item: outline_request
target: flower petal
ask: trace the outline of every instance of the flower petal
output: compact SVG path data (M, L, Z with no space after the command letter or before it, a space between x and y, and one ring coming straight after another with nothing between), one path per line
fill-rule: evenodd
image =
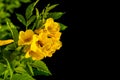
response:
M11 39L7 39L9 40L0 40L0 46L6 45L11 43L15 41Z

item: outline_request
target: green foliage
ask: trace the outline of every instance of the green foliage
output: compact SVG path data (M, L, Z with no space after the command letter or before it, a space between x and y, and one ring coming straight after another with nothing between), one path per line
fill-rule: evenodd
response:
M0 63L0 75L3 74L3 73L6 69L6 65L2 63Z
M52 75L45 63L42 61L34 61L36 62L32 63L33 68L34 66L34 71L35 75L44 75L49 76L47 75Z
M30 63L27 63L28 68L31 75L34 76L34 74L32 66L31 67Z
M17 18L20 22L26 26L26 29L31 28L33 31L35 28L39 28L42 27L40 28L44 27L45 20L48 18L52 18L56 20L57 19L61 18L62 16L63 14L64 16L64 12L50 12L51 10L55 8L55 7L59 5L60 4L55 4L51 5L49 4L43 9L41 13L39 11L36 7L35 9L35 6L38 2L40 0L37 0L37 1L29 5L26 10L25 15L25 19L24 16L20 14L16 14ZM66 29L68 27L62 24L61 25L61 29L62 31ZM34 8L36 11L36 15L33 14ZM31 23L32 25L31 26L33 27L30 27L30 25ZM35 24L32 24L33 23Z
M7 64L7 69L5 73L6 77L5 75L4 78L5 80L9 75L11 80L13 73L13 71L10 64L8 60L4 57L5 60ZM9 73L8 74L8 72L9 72Z
M63 31L67 28L67 26L61 23L59 23L60 25L60 30Z
M39 0L37 0L37 1L29 5L26 10L25 15L27 20L30 18L33 13L34 8L36 4L37 4Z
M57 6L60 4L54 4L52 5L48 4L45 9L44 8L41 14L43 15L43 19L49 18L48 17L49 12Z
M26 26L26 21L23 15L19 14L16 14L17 18L22 24Z
M10 35L9 29L7 25L0 25L0 40L5 39L11 38L11 33Z
M19 66L14 69L16 73L27 73L25 69L21 66Z
M19 34L17 26L13 24L9 18L11 14L14 10L15 8L19 8L21 6L21 2L24 3L30 2L32 0L0 0L0 36L0 40L11 39L15 40L13 41L15 42L7 45L1 46L0 47L0 80L36 80L32 77L38 75L43 75L48 76L52 75L52 74L46 64L41 60L37 60L33 61L31 57L29 58L25 58L25 53L23 52L24 48L23 47L25 46L18 46L18 42ZM55 8L55 7L59 5L60 4L55 4L51 5L49 4L42 10L40 12L38 8L36 8L36 4L37 4L39 0L36 0L36 1L32 3L26 8L25 15L21 15L20 13L16 13L16 18L25 26L26 30L29 29L35 30L35 29L39 28L43 28L47 18L52 18L55 20L60 19L64 14L64 12L52 12L51 10ZM63 31L67 28L67 26L63 24L58 22L60 25L60 30ZM36 12L34 15L34 11ZM4 22L4 26L3 24Z
M17 46L18 36L19 36L17 28L11 23L13 22L8 21L7 23L7 27L8 26L11 33L14 41L15 41L15 48Z
M0 24L3 23L5 23L7 18L9 18L14 11L15 9L20 7L22 3L28 3L32 1L30 0L0 0Z
M26 29L28 29L28 26L35 20L36 16L34 14L33 16L33 11L35 6L38 2L40 0L36 0L38 1L34 2L27 7L26 10L25 15L25 19L24 16L20 14L16 14L17 18L21 23L25 25Z
M61 18L64 13L62 12L51 12L48 14L48 18L51 17L55 20Z
M27 27L35 20L36 16L34 15L32 16L31 16L29 20L27 22L26 27Z
M15 48L16 48L14 43L6 45L7 46L3 49L7 51L11 50L15 50Z
M30 75L26 73L21 73L23 74L14 74L11 80L36 80L30 76Z

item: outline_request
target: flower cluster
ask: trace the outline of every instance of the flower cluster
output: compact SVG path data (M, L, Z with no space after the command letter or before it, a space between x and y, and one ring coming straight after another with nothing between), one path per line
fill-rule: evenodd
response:
M52 12L51 10L57 6L59 5L57 4L50 5L49 3L41 12L38 8L35 8L37 3L40 1L38 0L36 0L36 1L32 3L26 8L25 15L21 15L21 14L15 12L16 14L16 19L22 23L25 28L21 28L21 26L17 25L16 25L8 18L3 18L6 20L2 22L1 23L2 19L0 14L0 80L36 80L32 77L34 76L43 75L47 76L52 74L47 66L44 62L43 59L48 57L52 57L55 52L61 48L63 44L61 40L60 40L62 33L67 27L68 26L66 26L60 22L55 21L60 18L64 13L65 12ZM7 0L7 1L11 2L11 0ZM1 11L0 9L0 13L2 13ZM28 1L30 1L31 0L26 0ZM25 0L21 0L24 1L26 1ZM1 5L1 0L0 3ZM18 1L20 0L16 0Z
M54 22L53 18L49 18L45 21L47 22L43 25L46 27L38 29L37 29L34 31L30 30L30 29L25 31L24 33L24 31L20 31L19 36L18 46L19 45L24 45L26 46L24 50L25 53L26 51L26 53L25 57L27 58L32 57L33 60L40 60L44 58L45 57L51 57L53 53L55 53L56 50L59 50L62 45L62 41L61 43L60 39L61 34L60 29L60 25L56 22Z

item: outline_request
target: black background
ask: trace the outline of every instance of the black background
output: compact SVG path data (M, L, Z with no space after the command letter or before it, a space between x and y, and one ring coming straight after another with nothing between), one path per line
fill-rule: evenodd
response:
M65 80L73 78L73 79L77 79L77 77L81 77L81 79L84 75L83 69L85 69L83 63L84 65L83 61L86 61L82 58L84 58L84 52L83 52L84 47L83 43L84 44L83 34L85 34L85 32L81 30L85 25L81 22L84 20L83 18L85 14L84 15L84 10L82 10L86 7L82 4L85 4L81 1L78 1L80 2L73 0L75 1L68 0L70 1L62 0L40 0L38 4L35 6L40 10L42 10L48 3L53 4L59 4L59 6L58 6L54 9L51 11L58 11L65 12L65 13L58 21L64 24L69 27L64 31L62 33L61 40L63 44L62 48L55 53L51 58L46 58L42 60L45 62L52 74L52 76L36 76L34 77L38 80ZM12 14L12 20L15 25L23 26L16 18L15 14L16 13L20 13L24 15L26 7L30 4L28 3L26 4L22 4L22 5L19 9L15 9L15 11L16 12ZM80 71L78 70L81 69ZM32 0L34 1L36 0Z

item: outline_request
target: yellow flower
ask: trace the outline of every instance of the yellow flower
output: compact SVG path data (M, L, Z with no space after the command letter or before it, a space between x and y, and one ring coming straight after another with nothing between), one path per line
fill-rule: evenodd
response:
M60 49L62 46L62 42L60 41L56 41L54 42L53 40L53 43L49 49L47 51L46 49L46 54L48 57L52 57L53 53L55 53L55 51ZM47 47L47 46L46 45L46 47Z
M39 35L42 31L44 29L39 28L39 29L34 30L35 33Z
M30 45L31 44L34 33L32 30L27 30L24 32L25 31L20 31L19 36L18 46L19 45Z
M52 57L52 54L56 52L55 51L61 48L62 44L61 40L60 42L59 39L60 41L61 32L59 32L60 28L61 27L57 24L59 23L53 22L55 21L51 18L47 19L45 24L45 28L41 29L38 29L34 31L38 34L39 34L39 38L38 36L39 40L39 41L42 46L41 48L44 53L45 57Z
M40 43L41 42L43 44L45 44L49 42L50 38L49 39L48 34L46 30L42 29L38 32L40 32L38 38Z
M0 40L0 46L6 45L11 43L15 41L11 39L7 39L9 40Z
M55 22L54 21L52 18L50 18L46 20L45 27L41 29L42 28L37 29L34 31L35 33L34 35L33 31L29 30L28 32L28 30L25 32L22 31L20 34L19 41L20 39L19 44L25 45L27 44L31 47L26 48L25 52L26 51L25 57L27 58L32 57L33 60L40 60L46 57L52 57L53 53L55 53L55 51L60 49L62 45L62 42L60 40L61 32L59 32L60 28L59 24ZM27 41L29 42L26 42Z
M54 39L55 40L59 40L61 35L60 28L60 27L59 23L55 22L54 22L53 18L48 18L46 21L45 25L45 29L48 33L48 37L50 37Z
M63 33L59 32L54 33L56 34L48 34L48 36L55 40L60 40L61 34Z
M26 53L25 58L33 57L31 58L34 60L40 60L44 58L44 55L42 53L41 55L38 49L38 51L34 51L30 50Z
M45 29L51 34L55 34L55 33L60 31L60 25L56 22L54 22L53 18L48 18L46 21L45 25Z
M44 52L43 52L39 42L38 39L38 35L33 35L33 40L31 44L30 48L27 52L25 56L25 58L33 57L31 58L34 60L40 60L44 58Z

